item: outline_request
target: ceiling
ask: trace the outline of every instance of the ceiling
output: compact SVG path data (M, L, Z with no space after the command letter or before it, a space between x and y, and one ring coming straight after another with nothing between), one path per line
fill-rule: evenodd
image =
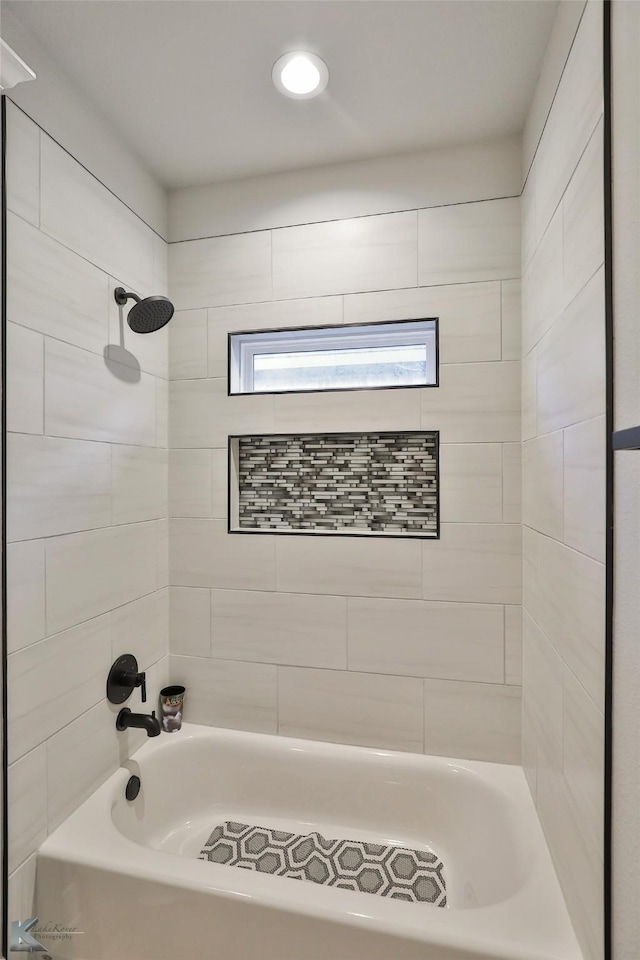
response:
M557 7L557 0L119 0L8 0L4 3L111 122L157 178L168 188L239 178L330 163L403 153L521 132ZM271 66L282 53L301 48L320 55L330 67L329 88L318 99L297 101L281 96L271 84Z

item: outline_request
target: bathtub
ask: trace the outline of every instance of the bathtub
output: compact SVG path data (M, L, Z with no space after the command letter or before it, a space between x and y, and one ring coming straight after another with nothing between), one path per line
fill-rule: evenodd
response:
M40 930L47 924L75 928L67 939L42 940L55 960L379 960L582 960L523 774L519 767L439 758L253 734L186 724L180 732L151 739L48 838L37 854L37 908ZM406 902L207 862L196 858L215 825L230 819L297 833L320 832L326 837L373 841L435 851L445 863L448 907ZM141 791L133 802L125 799L125 786L132 773L141 778Z

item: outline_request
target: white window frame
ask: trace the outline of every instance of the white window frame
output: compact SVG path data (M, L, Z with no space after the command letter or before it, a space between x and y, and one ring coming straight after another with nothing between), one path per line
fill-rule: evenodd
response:
M438 323L436 318L328 327L290 328L275 330L229 333L229 391L230 395L302 392L328 392L338 390L363 389L389 389L436 386L438 381ZM426 346L427 378L424 384L391 384L372 387L316 387L265 391L254 389L254 358L261 354L296 353L330 350L344 350L402 346L420 344Z

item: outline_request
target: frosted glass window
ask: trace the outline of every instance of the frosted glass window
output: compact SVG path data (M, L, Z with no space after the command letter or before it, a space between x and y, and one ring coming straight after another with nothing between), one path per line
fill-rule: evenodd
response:
M230 335L230 390L231 394L312 391L437 385L437 320L423 320L324 328L307 328Z

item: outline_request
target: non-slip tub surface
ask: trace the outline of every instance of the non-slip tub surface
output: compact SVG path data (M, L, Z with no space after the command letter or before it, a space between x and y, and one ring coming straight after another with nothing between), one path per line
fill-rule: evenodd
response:
M403 900L446 907L446 890L443 861L433 852L357 841L328 839L316 832L305 834L289 833L265 827L232 821L226 821L215 827L199 855L199 859L230 866Z

